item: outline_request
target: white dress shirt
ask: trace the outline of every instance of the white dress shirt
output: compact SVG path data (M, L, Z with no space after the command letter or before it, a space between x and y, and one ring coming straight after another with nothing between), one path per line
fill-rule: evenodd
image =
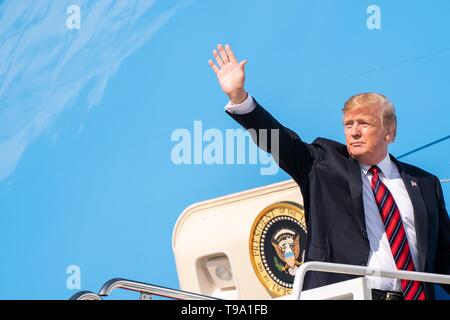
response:
M363 187L362 191L365 216L366 227L370 245L370 252L367 266L372 268L396 271L397 269L390 247L385 230L371 187L372 174L368 171L370 166L360 164ZM379 175L381 180L390 191L398 207L409 244L412 257L415 266L418 266L417 240L416 236L413 207L407 191L397 167L391 160L388 154L381 162L377 164L381 171ZM395 291L401 292L401 287L400 280L372 276L368 278L371 287L377 289ZM230 101L224 108L229 112L235 114L245 114L254 110L256 104L252 97L248 95L247 99L240 104L234 105Z
M368 172L370 166L360 164L363 184L363 200L364 206L366 227L370 244L370 252L368 266L372 268L386 269L395 271L397 268L393 257L385 230L375 199L371 186L372 173ZM387 155L378 165L381 171L379 175L381 180L390 191L398 207L409 244L412 257L415 266L418 266L417 240L415 231L414 212L412 204L407 191L397 167ZM400 281L394 279L375 277L369 277L371 287L384 290L401 291Z

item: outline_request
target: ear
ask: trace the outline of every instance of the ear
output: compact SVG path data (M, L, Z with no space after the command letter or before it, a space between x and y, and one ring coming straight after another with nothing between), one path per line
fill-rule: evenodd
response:
M385 136L386 141L390 142L388 143L393 143L395 140L395 130L392 128L388 128Z

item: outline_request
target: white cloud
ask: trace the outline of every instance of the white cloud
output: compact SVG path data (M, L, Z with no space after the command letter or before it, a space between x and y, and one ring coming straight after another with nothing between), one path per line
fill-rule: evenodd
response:
M130 0L124 1L108 0L96 1L84 0L75 2L81 9L81 30L69 30L66 26L67 13L65 9L75 1L60 1L44 0L28 2L26 6L21 2L12 0L3 3L0 7L0 91L0 182L11 175L14 171L27 146L40 136L79 96L83 89L89 90L86 98L88 110L99 103L109 80L114 74L123 60L142 46L167 23L177 10L178 5L168 9L155 15L155 0Z

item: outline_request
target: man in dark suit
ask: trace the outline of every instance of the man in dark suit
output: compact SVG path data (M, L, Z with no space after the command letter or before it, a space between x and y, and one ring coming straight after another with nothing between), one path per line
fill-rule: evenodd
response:
M224 47L220 43L213 53L218 66L210 59L209 64L216 74L222 89L231 100L225 108L228 114L246 129L278 130L279 141L270 141L271 134L266 135L269 141L262 143L258 134L253 138L259 146L272 153L279 166L291 176L300 187L303 196L308 232L308 243L305 261L320 261L365 266L390 270L401 270L450 274L450 220L446 210L441 186L438 177L416 167L399 161L388 153L388 145L395 140L397 123L394 107L384 95L376 93L366 93L353 96L344 104L343 116L346 145L320 137L310 144L303 142L297 134L280 124L244 90L246 60L239 63L228 45ZM370 279L374 299L390 298L413 300L435 299L434 286L428 283L374 277ZM306 275L304 290L351 279L355 276L330 273L311 272ZM449 285L442 287L450 294Z

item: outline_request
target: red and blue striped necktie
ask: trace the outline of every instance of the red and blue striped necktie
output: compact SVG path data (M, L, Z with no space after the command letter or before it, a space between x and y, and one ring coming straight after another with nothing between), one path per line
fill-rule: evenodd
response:
M415 269L411 254L409 245L399 210L391 193L381 180L379 174L381 171L378 166L373 166L368 170L372 175L371 186L382 219L393 256L398 270L411 271L415 271ZM405 300L426 300L424 288L422 283L418 281L401 280L401 286Z

